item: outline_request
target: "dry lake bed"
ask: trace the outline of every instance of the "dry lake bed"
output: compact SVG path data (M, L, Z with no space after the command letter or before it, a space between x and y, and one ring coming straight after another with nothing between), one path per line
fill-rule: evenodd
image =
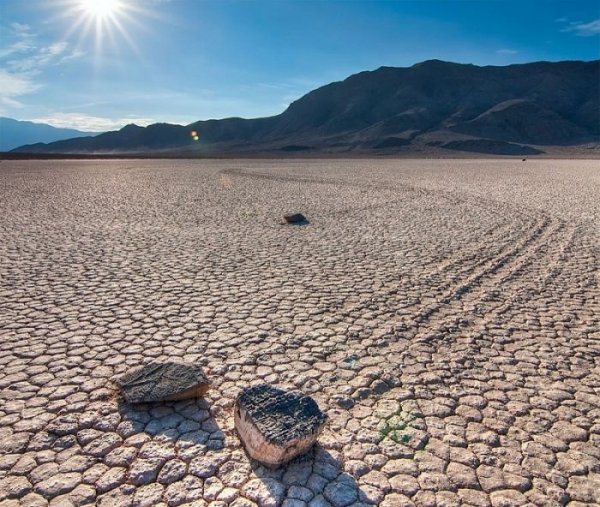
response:
M53 506L307 506L600 505L600 162L580 160L353 160L240 160L4 161L0 163L0 506ZM311 395L330 418L316 448L282 468L269 469L247 458L233 427L233 405L239 390L262 381ZM119 398L114 377L151 359L199 362L214 384L205 399L132 405ZM282 225L283 214L301 211L309 221L304 225Z

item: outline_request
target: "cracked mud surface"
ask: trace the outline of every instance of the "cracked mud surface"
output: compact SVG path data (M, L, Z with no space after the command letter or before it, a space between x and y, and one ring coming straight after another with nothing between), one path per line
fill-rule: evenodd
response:
M597 161L507 160L122 161L0 162L0 506L136 505L259 506L562 505L600 505L600 172ZM233 402L242 388L264 382L312 395L330 419L317 448L286 466L271 471L246 458L233 427ZM112 378L150 359L200 362L214 384L205 399L132 406L118 398ZM305 226L281 226L283 214L300 210L310 221Z

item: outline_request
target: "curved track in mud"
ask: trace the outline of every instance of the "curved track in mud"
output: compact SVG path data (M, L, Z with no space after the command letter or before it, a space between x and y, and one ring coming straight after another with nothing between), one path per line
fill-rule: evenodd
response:
M379 505L386 507L433 505L592 505L600 503L600 229L600 175L595 161L392 160L1 162L0 173L0 505L209 505L213 507ZM268 382L312 394L331 419L318 448L286 467L271 471L246 458L233 428L232 403L241 388L257 382ZM216 384L205 400L131 406L120 401L110 379L144 360L201 361ZM293 211L305 212L310 224L300 227L280 225L282 214Z

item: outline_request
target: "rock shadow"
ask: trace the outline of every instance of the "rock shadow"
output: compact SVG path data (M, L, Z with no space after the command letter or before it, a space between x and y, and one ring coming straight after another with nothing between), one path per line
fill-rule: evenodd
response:
M317 505L375 505L360 488L355 479L343 470L342 461L317 443L306 453L296 458L285 465L275 468L266 467L253 459L249 458L253 472L264 483L264 488L278 506L285 500L296 500Z
M219 450L225 448L225 435L213 414L214 410L205 398L197 398L171 402L159 402L132 404L122 399L118 401L118 409L123 421L130 425L129 431L133 433L145 433L153 437L161 436L167 439L181 443L186 442L188 446L195 445L201 445L211 450Z
M290 227L300 227L310 225L310 221L308 219L304 219L304 220L297 222L287 223L285 222L281 224Z
M342 461L317 443L308 452L277 468L270 468L247 456L250 466L261 485L256 494L268 498L270 503L281 505L286 500L299 500L307 503L315 501L314 505L374 505L363 492L354 478L343 470ZM207 400L201 398L174 402L161 402L132 404L121 399L118 403L118 409L121 416L121 424L128 424L127 433L133 434L145 434L159 440L164 439L172 442L192 453L193 457L204 456L210 460L214 450L218 453L224 449L226 436L214 416L214 411ZM215 468L220 465L215 461Z

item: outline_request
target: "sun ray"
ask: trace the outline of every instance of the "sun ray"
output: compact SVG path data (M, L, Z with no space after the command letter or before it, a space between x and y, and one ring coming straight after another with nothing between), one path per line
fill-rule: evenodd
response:
M65 23L67 27L62 40L73 39L75 49L91 56L90 62L95 76L99 76L105 66L112 67L126 65L127 51L135 55L137 63L150 73L152 72L151 62L144 58L143 51L133 34L139 33L147 36L153 32L148 23L157 20L170 23L176 22L163 12L159 16L158 12L145 0L54 0L61 8L48 16L49 21Z
M96 68L99 61L100 57L102 53L103 41L103 19L98 16L95 20L95 58Z
M65 39L68 38L75 33L79 31L82 26L84 26L84 30L81 30L80 38L85 35L89 26L91 19L88 17L79 16L75 20L67 30L63 36Z
M148 15L150 11L142 8L132 0L61 0L65 7L60 17L70 18L70 25L63 37L68 38L79 31L79 43L82 43L85 38L91 35L95 46L94 54L98 60L109 42L110 47L118 48L116 35L123 39L132 50L139 56L139 51L130 34L130 30L126 29L125 25L143 26L140 22L142 15Z
M137 56L141 55L140 51L138 47L135 43L133 39L129 34L125 28L123 24L119 19L115 18L113 21L113 25L119 34L126 42L130 48Z

